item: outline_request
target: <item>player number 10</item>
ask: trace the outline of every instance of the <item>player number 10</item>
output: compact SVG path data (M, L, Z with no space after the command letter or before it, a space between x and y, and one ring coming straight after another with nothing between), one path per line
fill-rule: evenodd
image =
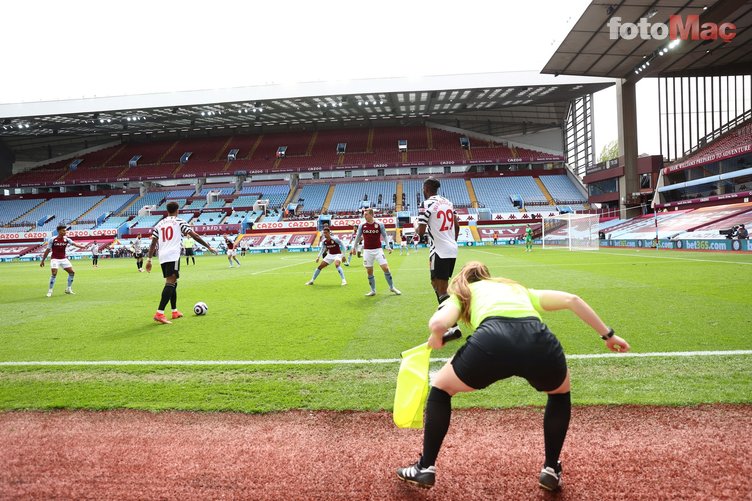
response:
M170 226L166 226L168 227L163 227L161 228L162 238L163 241L168 241L172 239L174 235L174 229Z

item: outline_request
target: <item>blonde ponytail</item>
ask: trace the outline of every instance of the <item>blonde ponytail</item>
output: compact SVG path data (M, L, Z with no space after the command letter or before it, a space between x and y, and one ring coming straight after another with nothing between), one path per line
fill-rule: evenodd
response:
M470 324L470 305L472 298L472 293L470 288L470 284L484 280L490 280L511 285L520 285L512 280L504 278L492 278L488 268L484 263L477 261L470 261L464 265L459 274L454 277L448 287L448 293L457 297L460 303L460 319L463 323Z

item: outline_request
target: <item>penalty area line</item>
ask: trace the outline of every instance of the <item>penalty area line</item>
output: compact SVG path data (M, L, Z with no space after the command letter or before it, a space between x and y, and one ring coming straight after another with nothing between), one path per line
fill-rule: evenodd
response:
M388 359L353 359L331 360L112 360L72 361L6 361L0 362L0 367L64 366L272 366L276 365L295 366L318 365L366 365L399 363L402 359L396 358ZM652 358L723 356L752 355L752 350L729 350L725 351L694 351L674 352L626 353L622 354L612 353L566 355L569 360L583 359ZM450 358L432 358L431 362L446 362Z

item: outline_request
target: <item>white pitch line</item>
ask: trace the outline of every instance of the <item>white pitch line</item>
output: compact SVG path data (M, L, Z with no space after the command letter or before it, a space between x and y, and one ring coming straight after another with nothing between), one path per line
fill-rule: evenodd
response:
M306 261L300 261L296 263L278 267L274 268L266 269L259 271L251 273L251 275L256 275L278 270L291 267L297 266L301 264L304 264L309 262L309 260L304 260ZM313 259L310 262L314 263Z
M0 362L0 367L53 366L233 366L302 365L363 365L400 363L401 359L396 358L388 359L351 359L329 360L127 360L95 361L10 361ZM728 350L726 351L655 352L649 353L630 353L620 354L612 353L567 355L567 359L650 358L706 356L727 356L752 355L752 350ZM444 362L450 360L447 358L433 358L431 362Z
M675 256L661 256L645 254L639 255L605 251L599 251L600 254L604 254L620 256L653 259L664 259L684 261L706 262L715 263L741 265L752 265L752 261L748 262L730 261L694 258L690 258Z

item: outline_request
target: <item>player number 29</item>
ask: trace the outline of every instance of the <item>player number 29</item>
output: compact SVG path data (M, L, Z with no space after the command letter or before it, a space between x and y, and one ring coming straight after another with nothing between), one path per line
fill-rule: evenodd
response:
M450 210L448 211L440 211L437 213L437 217L441 222L440 231L445 231L453 229L454 219L454 212Z
M163 227L161 228L162 238L163 241L167 241L172 240L172 239L174 235L174 229L170 226L166 226L168 227Z

